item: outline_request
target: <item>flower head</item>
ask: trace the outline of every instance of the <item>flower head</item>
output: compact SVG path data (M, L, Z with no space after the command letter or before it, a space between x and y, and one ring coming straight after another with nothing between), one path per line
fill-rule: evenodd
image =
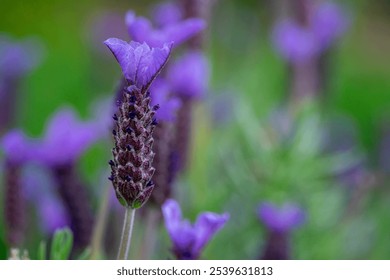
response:
M113 151L113 159L109 163L111 167L111 176L108 178L112 181L118 199L122 205L136 209L140 207L148 200L154 187L152 179L155 170L152 166L154 155L152 148L154 140L152 134L157 122L154 116L155 112L158 108L149 106L151 100L148 88L166 63L171 51L171 45L165 44L163 48L151 48L145 43L141 44L136 42L132 42L128 43L118 39L109 39L104 42L110 49L121 66L124 75L129 85L123 88L121 102L117 112L113 117L115 123L113 132L115 144Z
M147 89L153 80L158 74L167 61L171 50L171 44L164 44L162 48L151 48L145 43L132 42L128 43L122 40L115 38L110 38L104 42L114 55L121 67L124 76L130 85L134 85L140 89Z
M258 207L258 215L260 219L265 225L269 230L277 232L287 232L301 225L305 220L305 213L299 206L295 204L287 203L279 207L273 203L265 202Z
M217 232L222 228L229 218L229 214L226 213L221 215L219 214L209 212L205 212L199 215L194 225L191 225L188 220L183 220L181 210L179 205L175 200L169 199L162 205L162 210L167 230L173 243L173 250L178 259L197 259L200 255L204 247L215 234Z
M183 97L198 98L202 97L205 93L207 89L208 85L209 73L209 65L207 60L205 56L200 52L193 51L188 53L179 59L173 64L169 70L168 75L168 79L171 85L173 92L178 95Z
M154 29L150 21L143 17L136 17L135 12L129 11L126 16L126 22L128 29L129 34L132 39L133 40L141 43L145 42L152 47L162 47L165 43L169 42L173 42L175 47L187 40L205 28L206 24L202 19L193 18L178 22L174 21L169 24L165 24L159 29Z

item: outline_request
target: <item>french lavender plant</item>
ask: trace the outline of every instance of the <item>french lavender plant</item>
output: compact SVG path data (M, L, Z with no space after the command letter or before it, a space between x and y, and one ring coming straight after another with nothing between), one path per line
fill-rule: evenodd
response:
M93 214L91 206L91 198L88 192L86 185L83 181L77 169L77 163L80 156L95 142L101 137L101 133L94 122L83 122L77 119L74 111L69 108L64 108L57 112L50 121L46 129L46 132L43 138L33 143L31 159L40 163L49 168L55 179L58 188L58 192L63 202L70 219L70 225L73 232L75 240L74 245L76 250L82 249L89 245L91 239L93 227Z
M16 104L19 99L19 89L22 78L38 64L42 56L42 47L36 40L28 39L17 41L5 35L0 34L0 133L1 133L11 126L14 121L15 116Z
M292 72L291 89L293 97L298 100L304 97L314 96L325 88L323 78L325 74L323 56L326 50L330 48L345 32L349 24L349 20L344 10L338 4L331 2L325 2L317 5L311 0L296 0L291 3L295 17L294 20L290 19L286 19L277 23L274 29L273 39L277 52L290 63Z
M290 259L290 243L289 245L290 232L304 223L305 219L305 213L298 205L290 203L286 203L280 206L268 202L264 202L258 206L257 213L259 218L265 226L268 232L268 235L264 250L260 259L273 260L283 260Z
M126 21L129 34L132 39L139 42L145 42L153 47L161 47L164 42L173 41L174 47L180 46L179 45L198 36L201 31L205 29L206 25L205 21L194 14L188 14L184 20L185 14L181 6L173 3L166 3L158 6L154 9L153 14L156 23L155 28L150 21L142 17L136 17L133 11L127 12ZM175 128L173 132L176 136L174 146L178 146L170 153L172 170L183 170L186 164L188 151L190 144L191 121L193 102L196 98L192 92L181 95L181 92L175 93L173 87L171 94L179 98L182 104L178 111L178 115ZM198 76L198 69L195 64L195 69L181 68L179 72L183 70L190 74L183 78L187 78L181 82L193 85L193 73ZM176 172L173 172L170 177L174 179ZM183 65L190 68L194 65ZM204 73L208 73L207 68Z
M22 245L24 238L24 233L26 224L25 213L25 198L23 193L21 176L22 168L26 160L28 160L29 154L29 150L26 145L26 139L24 134L21 131L15 130L6 134L1 141L1 146L5 155L4 170L4 184L5 188L4 193L4 219L6 228L6 239L10 248L16 248Z
M212 238L224 225L229 220L229 213L219 214L209 212L205 212L199 215L194 225L193 225L187 220L183 220L180 205L174 199L169 199L162 205L162 210L166 228L173 244L172 252L178 260L192 260L199 259L203 250L206 245Z
M152 48L147 45L132 41L128 43L117 38L110 38L104 42L111 51L120 65L127 84L123 89L121 102L117 113L113 116L115 123L113 131L114 140L113 159L109 162L112 170L110 177L118 199L122 205L126 207L126 212L121 242L117 259L127 259L130 243L135 211L143 205L149 198L154 188L152 179L155 169L152 165L154 155L153 148L153 131L157 123L155 115L158 106L151 107L149 87L166 63L171 52L172 44L166 44L161 48Z

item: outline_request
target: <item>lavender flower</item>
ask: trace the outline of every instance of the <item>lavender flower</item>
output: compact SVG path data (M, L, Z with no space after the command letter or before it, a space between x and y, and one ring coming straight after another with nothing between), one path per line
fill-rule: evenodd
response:
M194 99L198 99L203 97L208 87L209 77L209 66L207 58L199 51L192 51L187 53L176 61L169 69L167 78L172 88L172 91L177 95L181 97Z
M182 104L178 112L176 128L175 145L175 151L173 151L172 158L177 160L177 164L178 170L185 170L188 163L189 151L191 136L192 119L193 101L202 98L204 95L208 86L209 66L206 57L200 52L196 51L192 51L179 58L170 68L167 74L167 79L171 86L173 93L180 98Z
M11 125L15 117L16 103L18 99L18 91L21 79L25 74L33 69L37 65L41 58L42 48L38 43L38 42L32 39L28 39L18 42L4 35L0 35L0 133L5 129Z
M70 221L66 210L62 202L53 189L56 183L50 173L48 173L46 168L40 165L29 163L24 167L22 177L22 185L25 191L26 199L29 202L34 204L37 208L37 212L39 219L39 223L43 232L49 236L51 236L57 229L65 227L70 227Z
M335 40L340 37L347 29L349 22L345 13L337 4L329 2L319 5L312 15L309 16L308 26L303 26L289 19L281 22L276 25L274 30L273 39L277 51L287 60L293 62L301 62L306 61L311 58L318 55L332 45Z
M155 111L157 107L150 108L150 97L148 91L150 85L165 64L170 54L172 45L165 44L162 48L151 48L145 43L141 44L136 42L129 43L112 37L104 42L114 55L121 67L124 76L128 84L123 90L123 98L117 114L114 115L115 125L113 132L115 143L113 154L114 158L110 163L112 171L110 179L113 181L113 185L117 196L122 205L135 209L141 207L148 199L154 187L152 180L151 180L155 170L152 166L154 154L152 150L153 140L152 133L157 122L154 117Z
M263 253L262 259L290 259L289 236L290 231L299 226L305 221L305 214L301 208L294 204L287 203L280 207L277 206L271 203L265 202L260 205L258 209L258 215L260 219L265 225L268 230L268 238L265 249Z
M35 151L33 151L35 160L43 163L49 166L55 166L73 164L82 154L88 148L101 137L100 131L95 122L82 122L78 120L74 111L70 108L63 108L56 113L51 119L47 126L46 132L42 140L36 143Z
M24 239L25 221L25 200L22 189L21 178L21 168L24 160L26 160L28 156L28 150L26 150L26 140L23 133L15 130L8 133L2 140L1 145L6 157L4 175L5 182L4 203L4 210L6 230L6 238L9 245L13 247L20 246Z
M166 24L161 27L161 29L154 29L150 21L143 17L136 17L135 12L129 11L126 16L126 22L128 29L129 34L132 39L137 42L146 42L149 46L154 47L161 47L167 42L174 42L175 47L192 37L192 36L205 28L205 23L203 20L195 18L188 19L180 22L175 22L175 21L170 24Z
M197 259L199 258L204 247L215 234L222 228L229 218L229 214L226 213L221 215L209 212L205 212L199 215L194 225L191 225L188 220L183 220L181 210L179 205L175 200L169 199L162 205L162 210L166 227L173 244L173 252L178 259Z
M76 249L80 249L85 247L89 244L93 228L93 215L88 191L77 170L76 165L78 159L87 148L101 137L100 131L96 126L96 122L82 122L77 119L73 110L69 108L64 108L54 115L49 123L45 134L42 140L33 143L32 159L41 163L50 168L55 178L58 187L58 191L70 217L71 228L74 234L75 240L74 244Z

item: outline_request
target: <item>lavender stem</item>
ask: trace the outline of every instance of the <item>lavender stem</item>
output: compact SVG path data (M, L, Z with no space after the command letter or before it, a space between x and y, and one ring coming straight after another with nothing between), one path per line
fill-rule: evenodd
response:
M117 260L126 260L128 259L128 255L131 243L131 238L133 229L135 213L135 209L134 209L130 207L126 207L126 210L124 219L124 223L122 231L121 240L119 248L118 256Z
M90 259L97 259L101 253L101 249L104 232L107 223L107 219L109 211L109 198L110 194L109 189L110 191L111 186L107 185L105 189L104 197L99 208L97 219L94 230L93 231L93 235L91 245L91 254Z
M145 232L145 236L142 248L141 255L141 259L146 260L151 258L155 248L156 240L156 234L160 223L159 221L161 217L159 209L157 209L153 207L152 207L148 209L147 210L146 223Z

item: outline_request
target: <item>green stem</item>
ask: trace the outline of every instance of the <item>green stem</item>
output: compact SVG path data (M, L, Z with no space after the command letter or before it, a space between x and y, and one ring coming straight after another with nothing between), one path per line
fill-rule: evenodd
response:
M157 238L156 234L158 229L160 213L158 209L152 207L148 209L147 210L145 232L144 234L145 236L141 250L140 259L145 260L152 259L156 244L156 238Z
M90 259L95 260L93 259L98 259L101 255L101 247L105 228L106 228L107 219L109 211L109 198L110 194L109 189L110 191L111 186L107 185L105 188L105 191L103 200L101 203L99 210L97 221L95 225L94 233L92 238L91 247L91 252Z
M133 228L135 213L135 209L129 208L131 207L126 207L125 217L124 218L124 222L121 239L118 255L118 260L126 260L128 257L129 250L131 242L131 239Z

